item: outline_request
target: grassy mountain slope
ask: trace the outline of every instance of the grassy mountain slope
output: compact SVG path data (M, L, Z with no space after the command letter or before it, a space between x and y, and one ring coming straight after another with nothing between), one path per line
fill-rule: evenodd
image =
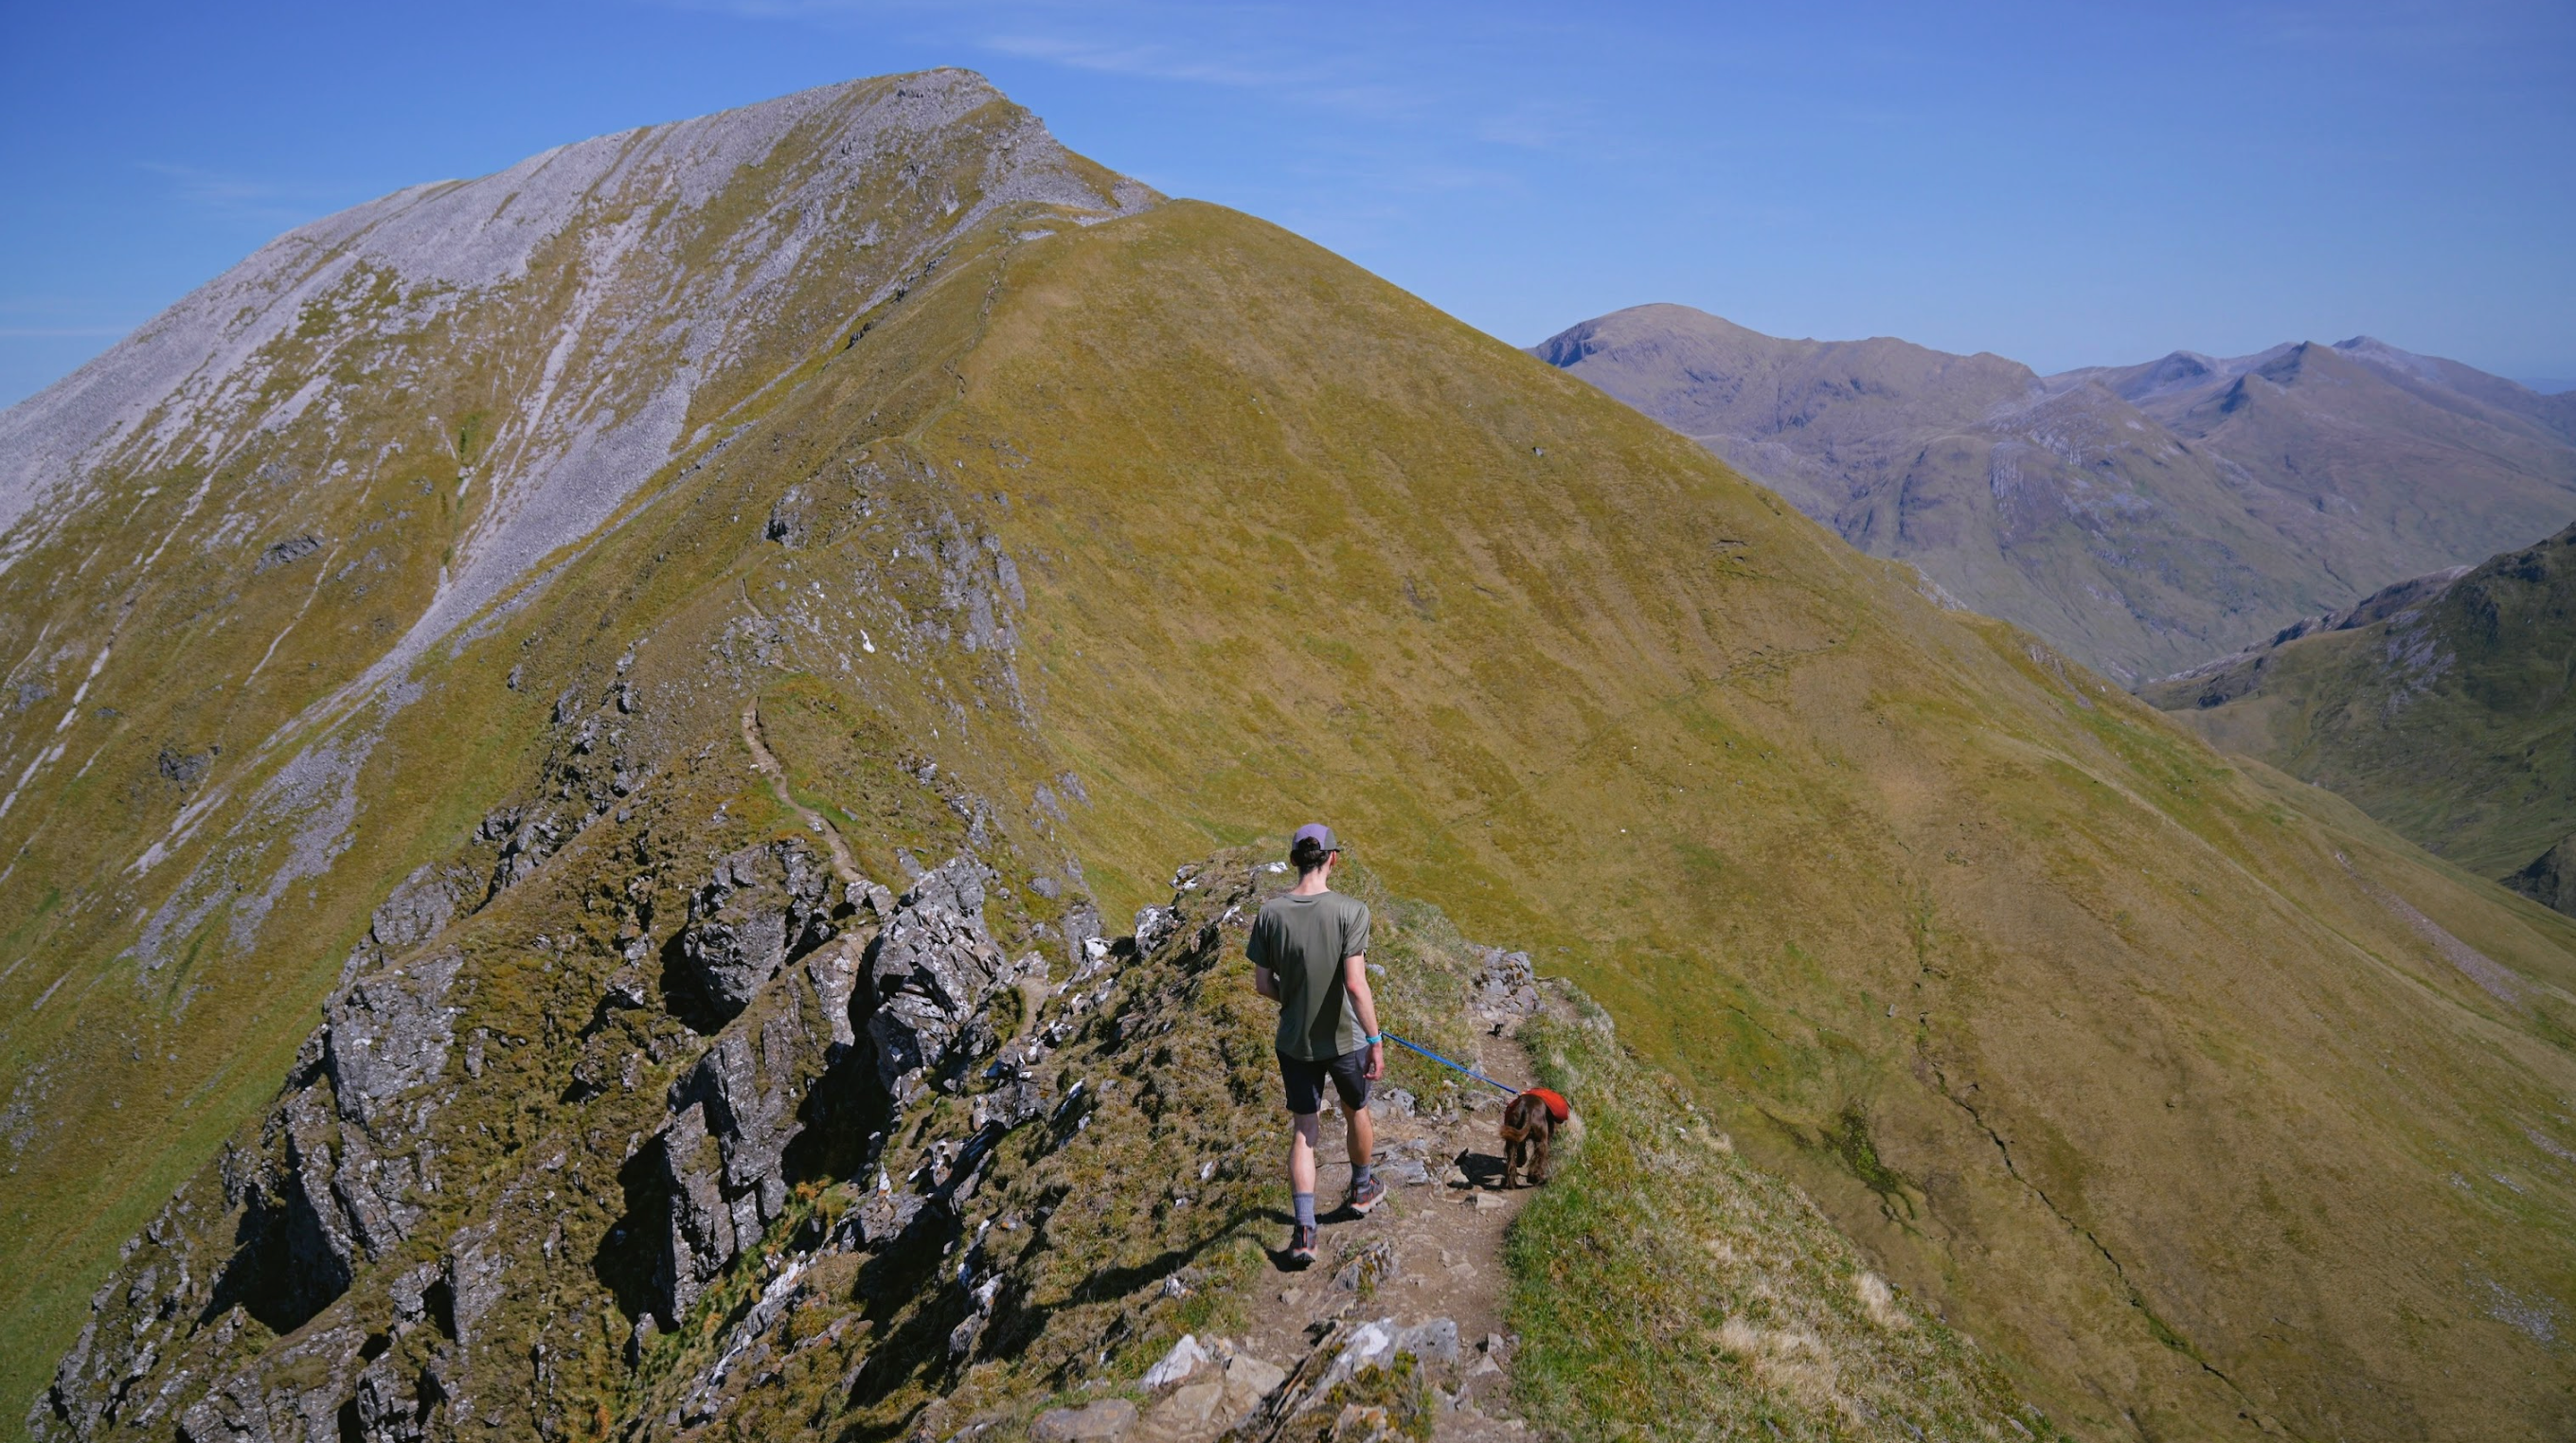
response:
M509 1145L461 1184L526 1266L560 1278L556 1241L526 1218L559 1145L595 1187L632 1157L662 1086L716 1036L641 985L634 1083L592 1050L607 955L676 956L709 865L809 813L888 882L959 847L991 860L1000 941L1067 959L1084 890L1113 915L1154 900L1170 861L1326 814L1389 884L1579 980L1758 1162L1793 1177L1903 1290L1979 1340L2023 1391L2079 1436L2551 1436L2572 1420L2558 1322L2576 1302L2574 1141L2576 925L2424 856L2328 798L2221 760L2170 722L2007 626L1942 608L1668 430L1288 235L1217 207L1172 203L1104 223L1029 200L951 236L867 313L793 344L579 546L547 556L464 631L272 741L273 729L403 633L326 592L301 630L349 659L295 670L166 622L97 667L78 774L44 768L0 826L19 867L0 881L20 968L0 977L13 1165L0 1182L13 1392L35 1392L127 1238L260 1117L335 977L473 944L520 1022L488 1028L557 1102L486 1120ZM83 557L130 557L134 605L173 607L275 575L160 570L158 512L181 476L108 474L6 573L28 630L47 638L100 624ZM424 941L378 904L426 863L475 878ZM211 518L280 491L243 464L202 470ZM566 1217L564 1245L587 1256L619 1216L611 1198ZM174 749L182 677L225 743ZM460 1041L408 1096L491 1097L458 1081ZM744 741L748 702L787 778L773 793ZM426 391L382 404L418 428L461 408ZM547 1408L545 1368L502 1389L522 1420ZM327 419L307 413L272 444L331 448ZM50 746L34 711L10 736L10 766ZM405 1258L466 1246L422 1233Z
M2150 364L2041 377L2003 357L1949 355L1888 338L1830 343L1771 338L1683 306L1634 307L1575 326L1532 350L1714 449L1867 552L1912 562L1972 607L2024 624L2091 664L2129 681L2168 673L2404 576L2471 560L2562 523L2576 504L2576 417L2563 402L2449 361L2411 355L2367 338L2222 361L2181 352Z
M2576 710L2569 693L2576 660L2576 529L2465 570L2397 588L2329 627L2232 657L2141 689L2146 700L2176 710L2215 742L2332 789L2416 843L2480 875L2503 878L2524 870L2576 829Z

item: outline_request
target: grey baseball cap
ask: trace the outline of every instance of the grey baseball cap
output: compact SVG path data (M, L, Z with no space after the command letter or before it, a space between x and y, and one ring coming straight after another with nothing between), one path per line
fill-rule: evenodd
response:
M1292 838L1292 848L1298 843L1311 839L1318 843L1322 849L1328 852L1342 850L1341 846L1331 828L1321 823L1310 823L1298 828Z

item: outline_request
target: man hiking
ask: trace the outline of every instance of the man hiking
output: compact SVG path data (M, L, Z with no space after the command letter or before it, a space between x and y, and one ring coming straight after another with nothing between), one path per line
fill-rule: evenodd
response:
M1323 1087L1329 1078L1347 1116L1347 1148L1353 1174L1348 1208L1365 1215L1385 1197L1386 1185L1372 1176L1373 1124L1367 1107L1371 1083L1383 1074L1383 1041L1367 976L1368 907L1358 899L1329 890L1330 874L1341 853L1331 828L1310 823L1296 831L1289 854L1299 876L1293 891L1265 902L1246 942L1257 991L1282 1006L1276 1044L1292 1125L1289 1165L1296 1219L1288 1251L1291 1261L1306 1265L1316 1257L1315 1160Z

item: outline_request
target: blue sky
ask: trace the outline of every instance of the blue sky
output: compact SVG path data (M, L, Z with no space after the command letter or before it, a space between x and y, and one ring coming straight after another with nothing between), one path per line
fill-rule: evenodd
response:
M2576 377L2576 7L2565 3L2319 4L1788 5L859 3L855 0L593 0L551 4L67 4L5 0L0 33L0 405L30 394L286 227L411 182L484 173L564 141L857 76L954 63L983 71L1081 151L1170 192L1231 204L1310 236L1493 334L1521 344L1624 304L1679 300L1773 333L1835 338L1888 333L1951 350L1995 350L2046 370L2364 333L2517 377Z

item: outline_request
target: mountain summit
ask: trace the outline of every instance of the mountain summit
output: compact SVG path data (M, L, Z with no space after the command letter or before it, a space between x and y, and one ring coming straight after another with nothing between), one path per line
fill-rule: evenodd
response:
M2576 402L2362 336L2330 346L2301 343L2229 360L2178 351L2151 363L2043 376L1995 355L1956 356L1885 338L1843 342L1777 340L1682 306L1626 309L1573 327L1532 350L1710 447L1867 552L1909 562L1971 607L2021 623L2129 683L2173 672L2405 577L2474 560L2559 527L2576 508Z
M548 151L487 178L415 186L285 234L72 375L0 417L0 567L96 497L103 475L181 470L219 475L256 455L294 514L234 511L232 522L264 537L300 526L330 543L322 568L368 552L381 563L417 524L352 551L349 533L368 523L314 512L318 481L278 448L282 434L321 432L335 457L373 446L444 452L458 474L436 541L439 573L418 605L399 608L404 640L386 655L404 661L491 600L543 556L592 532L679 452L706 444L784 362L927 277L945 248L1006 206L1058 207L1079 224L1133 212L1158 197L1079 158L972 72L943 72L826 87L699 119L613 134ZM186 514L171 539L212 522L173 497ZM410 400L441 396L440 413L417 414Z
M1066 152L980 79L950 72L868 81L554 153L493 180L406 193L298 233L0 423L14 496L0 606L0 1389L46 1438L1000 1437L1260 1422L1265 1437L1473 1428L1489 1407L1575 1437L1776 1428L1793 1436L2547 1438L2574 1428L2564 1330L2576 1312L2576 922L2442 864L2308 786L2224 760L2164 716L2014 626L1940 605L1915 572L1863 555L1670 429L1279 229L1212 205L1157 198ZM1376 877L1389 1025L1438 1049L1510 1045L1591 1124L1492 1256L1457 1253L1483 1119L1421 1064L1401 1138L1424 1174L1303 1279L1276 1268L1275 1077L1239 943L1289 826L1324 817ZM1507 1318L1478 1363L1408 1300L1447 1292ZM1908 384L1974 393L2010 363L1901 354Z

